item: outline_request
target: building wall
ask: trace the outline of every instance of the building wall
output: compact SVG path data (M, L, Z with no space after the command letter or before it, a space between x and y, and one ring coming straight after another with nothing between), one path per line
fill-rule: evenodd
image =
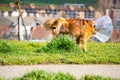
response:
M104 14L106 14L106 9L120 9L120 0L97 0L96 7L96 8L101 10L103 13ZM115 2L114 3L114 1L115 1Z
M50 18L54 18L55 19L60 17L73 18L80 18L84 19L87 18L88 20L88 18L92 19L101 17L103 15L101 11L99 10L94 10L92 11L88 10L86 11L76 11L72 13L68 14L70 13L61 14L63 13L51 14L47 14L46 12L42 13L36 12L38 13L31 13L23 12L22 16L24 17L28 17L32 18L36 17L37 18L44 17L48 18L46 17ZM19 16L19 12L13 11L14 12L3 11L1 13L0 11L0 16L5 17L12 17L10 18L14 17L18 17Z

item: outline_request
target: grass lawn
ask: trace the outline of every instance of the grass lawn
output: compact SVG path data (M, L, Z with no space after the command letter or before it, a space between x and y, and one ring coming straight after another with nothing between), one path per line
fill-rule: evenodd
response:
M85 52L81 50L83 49L77 47L77 48L74 49L72 45L74 44L72 44L68 45L68 47L64 47L63 45L67 46L66 45L67 44L62 44L62 50L60 45L59 48L60 49L54 49L55 43L59 44L57 43L59 42L55 41L54 44L46 45L49 43L43 42L24 42L5 40L0 40L0 65L21 65L38 64L120 64L120 43L113 43L109 42L107 43L89 42L87 45L87 49L89 49ZM65 50L67 49L72 49L70 50Z

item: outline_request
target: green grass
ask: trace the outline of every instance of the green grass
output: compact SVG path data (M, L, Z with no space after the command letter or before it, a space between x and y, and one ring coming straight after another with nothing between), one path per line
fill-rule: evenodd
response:
M56 73L48 72L41 70L34 70L30 72L25 74L21 77L16 77L9 79L12 80L118 80L116 79L111 78L107 77L106 77L95 75L88 75L88 74L84 76L83 77L78 79L74 76L68 73L64 73L60 72ZM5 78L1 77L0 80L7 80Z
M95 75L88 75L88 74L84 76L79 80L117 80L119 79L115 79L107 77L106 77Z
M5 78L1 77L0 76L0 80L5 80Z
M90 42L87 45L87 49L89 49L85 52L80 48L79 48L72 43L75 43L70 41L72 40L66 39L65 41L61 41L64 42L62 43L60 41L58 41L62 39L57 40L53 41L55 43L49 42L50 43L42 42L30 42L20 41L22 42L17 41L5 40L0 40L0 65L21 65L38 64L73 64L120 64L120 43L114 43L110 42L106 43ZM64 44L66 46L62 46L62 44ZM68 44L69 46L69 47L67 46ZM67 47L67 51L66 49ZM67 43L68 42L70 43ZM59 43L59 46L58 44Z
M44 71L41 71L35 70L31 72L24 75L23 77L17 78L14 80L75 80L75 77L67 73L68 74L60 73L62 72L56 73L52 73Z

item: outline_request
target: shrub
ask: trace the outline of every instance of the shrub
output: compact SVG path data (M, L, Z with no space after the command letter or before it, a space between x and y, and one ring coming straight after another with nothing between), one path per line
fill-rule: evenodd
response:
M37 52L43 51L46 52L61 52L65 51L69 52L75 50L77 47L75 40L73 40L70 36L66 35L67 36L63 35L59 35L61 36L54 38L49 42L48 43L48 44L41 49L38 49Z
M40 70L42 71L35 71L35 70L31 72L24 75L23 77L14 79L15 80L51 80L51 76L52 78L51 74L50 74L47 72Z
M88 74L84 76L81 78L81 77L78 79L74 76L68 73L67 74L60 72L57 73L47 72L43 70L33 70L32 72L26 73L24 76L20 77L16 77L9 80L120 80L118 79L106 77L95 75L90 75ZM1 78L1 80L5 80L5 78Z
M7 41L0 40L0 52L4 53L11 52L12 51L12 47L10 45Z
M49 73L45 71L41 70L35 70L31 72L24 75L23 77L19 78L15 78L12 80L75 80L75 76L74 78L73 76L69 74L57 73L50 73L49 71Z

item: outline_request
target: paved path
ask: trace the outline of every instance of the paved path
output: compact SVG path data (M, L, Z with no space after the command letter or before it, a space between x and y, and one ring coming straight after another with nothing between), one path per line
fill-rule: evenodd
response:
M18 77L24 75L24 74L33 70L44 70L50 72L58 72L69 73L73 75L78 78L79 78L84 75L86 74L101 75L105 77L118 78L120 79L120 65L30 65L26 66L22 65L18 66L20 65L16 65L12 66L0 66L0 76L2 76L8 78L16 77L16 76Z

